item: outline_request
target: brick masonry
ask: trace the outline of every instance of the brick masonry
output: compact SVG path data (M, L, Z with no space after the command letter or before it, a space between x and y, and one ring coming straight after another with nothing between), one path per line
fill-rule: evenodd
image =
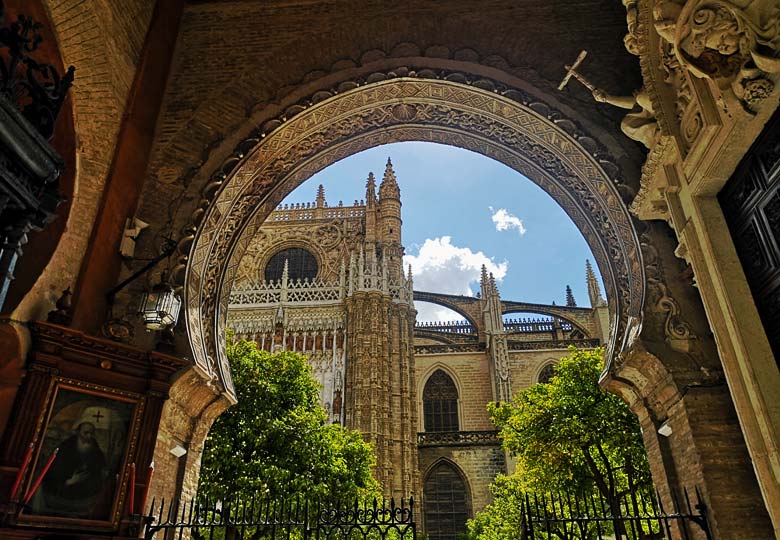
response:
M45 4L55 30L64 65L74 65L76 69L74 85L71 92L73 102L77 145L77 171L70 214L58 247L33 289L16 308L14 316L21 319L44 318L61 292L68 286L73 286L85 252L111 162L129 90L133 80L154 4L153 0L124 0L120 2L104 2L77 0L46 0Z

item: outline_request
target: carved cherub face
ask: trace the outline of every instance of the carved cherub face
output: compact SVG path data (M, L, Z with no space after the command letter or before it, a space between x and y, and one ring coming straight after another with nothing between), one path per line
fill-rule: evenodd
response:
M710 49L717 50L721 55L728 56L739 52L740 36L736 24L732 24L727 27L720 29L714 29L705 35L704 46Z
M744 32L740 28L738 22L732 13L722 8L716 10L706 8L696 11L692 18L691 36L683 42L683 47L694 57L699 57L708 50L714 51L723 56L730 56L739 52L742 42L745 38Z

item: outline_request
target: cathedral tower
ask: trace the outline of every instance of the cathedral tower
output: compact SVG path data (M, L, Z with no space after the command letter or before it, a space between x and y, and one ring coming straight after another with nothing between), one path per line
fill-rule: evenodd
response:
M378 192L373 172L368 174L364 204L328 206L322 185L318 188L315 203L290 204L277 208L265 222L241 263L231 301L230 323L239 338L253 339L265 350L290 350L305 353L322 388L320 397L332 420L358 430L374 447L378 462L374 473L387 495L398 499L419 493L415 380L413 349L415 312L413 303L411 276L404 275L402 263L400 190L389 159Z
M403 276L402 259L404 251L401 242L401 228L402 224L401 211L400 189L397 182L390 158L388 158L383 178L379 190L379 199L380 213L379 232L381 240L380 246L383 256L387 257L391 279L398 280Z

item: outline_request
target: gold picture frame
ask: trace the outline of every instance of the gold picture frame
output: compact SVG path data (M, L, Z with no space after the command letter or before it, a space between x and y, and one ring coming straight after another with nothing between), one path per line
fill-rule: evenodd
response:
M49 393L44 413L39 420L35 443L35 455L25 489L30 489L41 476L54 451L58 449L57 455L27 504L23 505L16 524L40 527L67 528L81 528L106 531L117 529L128 489L128 472L135 455L145 402L143 395L66 378L56 378Z

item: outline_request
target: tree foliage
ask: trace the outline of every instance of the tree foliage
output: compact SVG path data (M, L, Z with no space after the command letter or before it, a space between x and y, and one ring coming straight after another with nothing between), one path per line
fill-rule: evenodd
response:
M279 499L298 496L306 498L332 497L341 499L359 497L377 493L378 485L371 472L375 459L371 446L363 440L359 433L339 426L326 424L326 412L319 402L319 388L303 355L289 352L270 353L259 350L254 342L240 341L233 343L229 341L226 349L239 402L216 419L207 438L203 454L199 488L200 497L225 498L258 496Z
M490 404L488 408L493 421L501 431L504 446L517 460L515 473L508 477L499 477L493 484L494 502L470 523L470 536L484 540L512 537L507 527L519 527L521 492L563 492L584 494L596 493L602 496L615 516L620 513L620 503L628 494L643 492L651 485L649 468L638 422L625 403L617 396L603 391L597 383L602 369L602 350L583 351L570 347L570 356L562 359L555 368L555 376L546 384L536 384L516 394L511 403Z

